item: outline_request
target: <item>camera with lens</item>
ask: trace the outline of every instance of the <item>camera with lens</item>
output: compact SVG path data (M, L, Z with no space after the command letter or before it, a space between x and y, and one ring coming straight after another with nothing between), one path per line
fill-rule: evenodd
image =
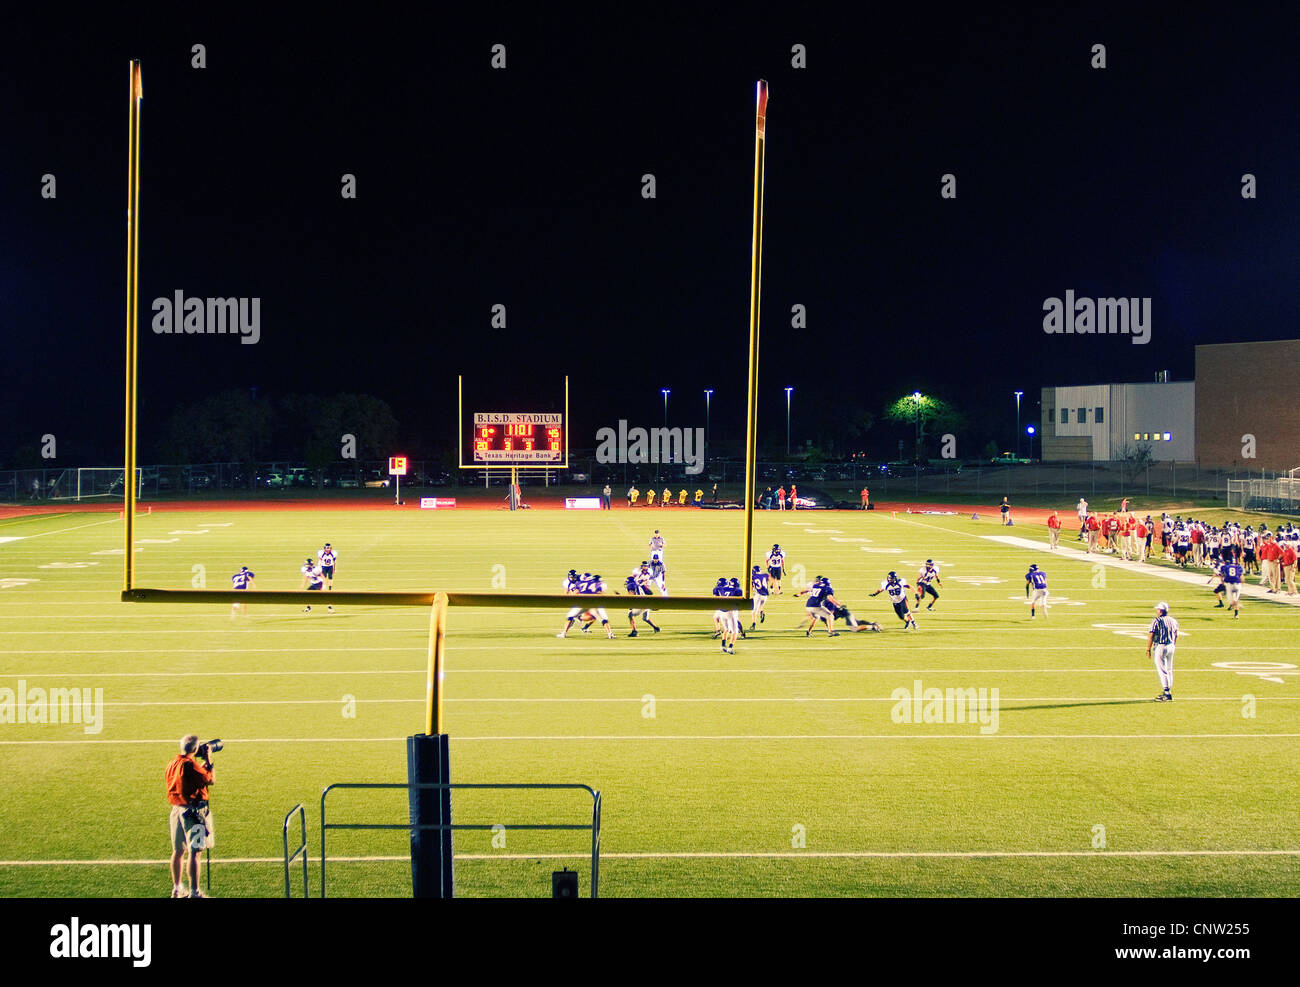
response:
M224 746L223 741L219 739L213 739L198 746L196 753L200 758L206 760L213 754L221 751Z

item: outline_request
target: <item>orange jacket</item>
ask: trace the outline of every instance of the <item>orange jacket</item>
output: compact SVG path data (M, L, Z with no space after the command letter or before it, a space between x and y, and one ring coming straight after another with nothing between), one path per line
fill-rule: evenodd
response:
M192 755L179 754L165 769L168 802L174 805L187 805L197 799L208 799L207 785L213 784L213 771L199 764Z

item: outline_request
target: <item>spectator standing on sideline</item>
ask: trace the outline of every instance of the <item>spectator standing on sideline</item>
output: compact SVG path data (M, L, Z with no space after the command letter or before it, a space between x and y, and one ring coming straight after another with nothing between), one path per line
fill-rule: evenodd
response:
M602 509L612 510L612 490L609 484L607 482L602 491Z

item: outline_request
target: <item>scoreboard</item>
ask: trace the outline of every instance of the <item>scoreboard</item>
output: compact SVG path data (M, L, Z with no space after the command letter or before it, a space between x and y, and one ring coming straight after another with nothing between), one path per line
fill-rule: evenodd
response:
M560 413L529 413L477 412L473 414L472 451L472 463L491 466L563 466L566 461L566 445L564 431L564 416Z

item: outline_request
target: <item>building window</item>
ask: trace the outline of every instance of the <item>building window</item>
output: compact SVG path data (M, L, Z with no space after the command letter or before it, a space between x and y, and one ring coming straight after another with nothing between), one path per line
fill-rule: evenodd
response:
M1150 434L1148 433L1143 433L1142 437L1143 441L1149 441L1150 439Z
M1086 424L1086 408L1079 408L1077 415L1076 422L1080 424Z
M1068 408L1061 408L1060 424L1064 425L1069 423L1068 412Z
M1163 437L1165 441L1171 441L1171 432L1164 432Z
M1103 424L1105 420L1104 417L1104 408L1100 406L1095 408L1094 419L1094 424Z
M1141 437L1140 433L1134 433L1134 441L1138 441Z
M1055 410L1054 408L1048 408L1048 420L1049 424L1054 424Z

